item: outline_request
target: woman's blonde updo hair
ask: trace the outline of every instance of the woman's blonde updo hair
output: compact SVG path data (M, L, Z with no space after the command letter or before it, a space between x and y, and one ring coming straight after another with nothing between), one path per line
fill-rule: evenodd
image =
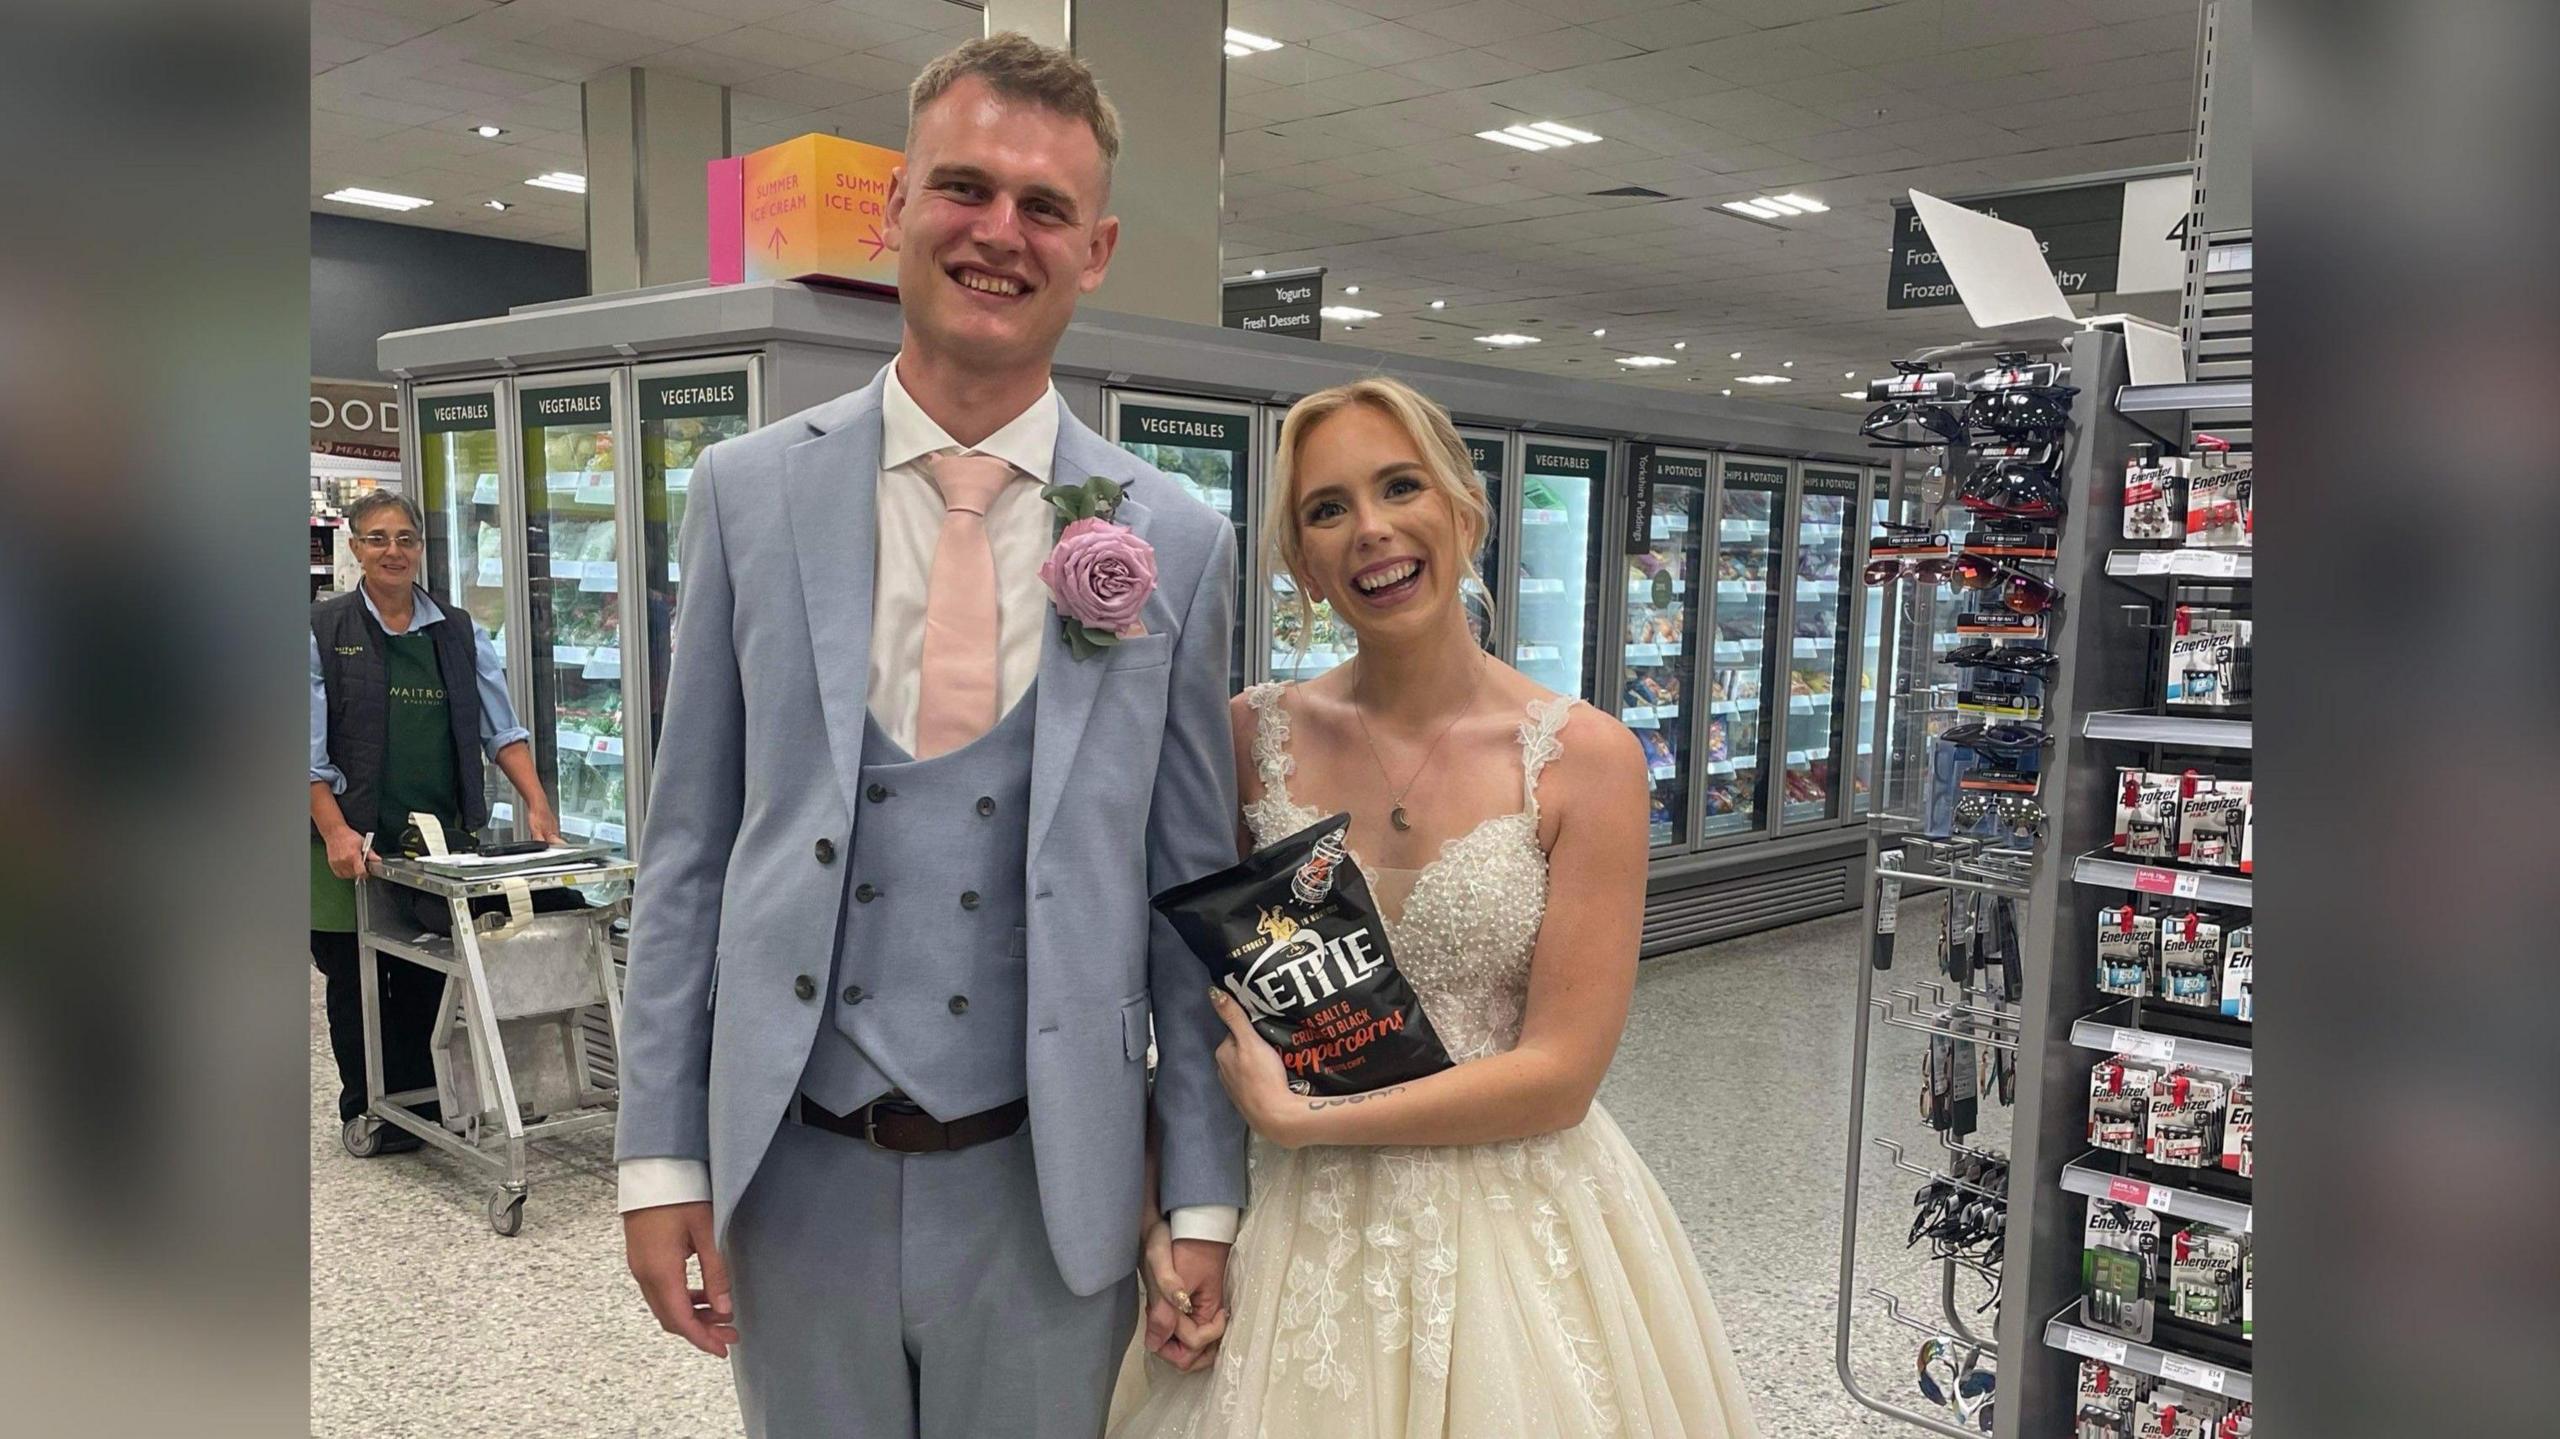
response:
M1309 394L1291 407L1282 424L1266 506L1264 531L1274 573L1285 571L1293 581L1301 649L1313 625L1313 605L1301 567L1295 488L1299 456L1308 436L1326 419L1353 405L1366 405L1396 423L1412 442L1433 485L1452 506L1468 574L1461 577L1462 584L1472 578L1491 524L1490 503L1470 454L1446 410L1411 387L1393 378L1374 376Z

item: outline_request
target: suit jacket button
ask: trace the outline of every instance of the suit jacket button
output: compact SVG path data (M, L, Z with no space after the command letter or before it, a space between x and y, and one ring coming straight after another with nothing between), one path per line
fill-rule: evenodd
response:
M814 998L816 991L815 981L808 975L804 974L796 977L793 985L795 996L802 1001L808 1001Z
M817 861L823 865L832 863L836 855L836 849L831 839L822 837L815 842L814 853Z
M964 891L960 897L960 902L963 909L973 911L979 907L980 901L980 895L975 890L970 891Z
M881 784L875 782L869 785L865 791L866 797L870 802L877 803L884 802L890 792Z
M858 1004L865 998L865 991L858 985L849 985L843 990L842 995L843 1002L849 1005Z
M969 1002L965 996L954 995L948 1002L948 1008L950 1013L956 1016L965 1014L968 1008Z
M997 807L994 799L989 796L981 796L975 803L976 812L982 817L991 817L995 812Z
M879 891L871 883L865 882L856 887L855 896L857 902L866 904L872 902L878 895Z

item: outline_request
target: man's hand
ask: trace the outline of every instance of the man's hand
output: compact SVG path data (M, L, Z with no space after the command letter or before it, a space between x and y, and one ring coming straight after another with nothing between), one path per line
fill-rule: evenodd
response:
M564 845L565 841L555 813L547 800L527 802L527 827L534 839L556 846Z
M691 1202L635 1210L623 1214L627 1265L662 1328L714 1357L725 1358L738 1337L725 1264L713 1242L713 1206L708 1202ZM700 1289L690 1287L687 1260L699 1258L703 1283Z
M1230 1319L1224 1297L1225 1274L1231 1246L1206 1240L1170 1240L1170 1264L1190 1302L1189 1311L1175 1315L1173 1341L1189 1353L1189 1362L1173 1361L1186 1373L1210 1365Z
M324 834L327 862L332 873L342 879L353 880L362 876L365 871L363 837L349 826L342 824Z

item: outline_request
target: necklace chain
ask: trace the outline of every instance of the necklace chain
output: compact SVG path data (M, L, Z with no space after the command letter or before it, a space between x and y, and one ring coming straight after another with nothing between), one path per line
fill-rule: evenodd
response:
M1356 721L1382 777L1391 787L1391 821L1398 830L1410 829L1404 813L1403 799L1427 770L1438 749L1459 720L1471 710L1480 690L1485 669L1484 652L1478 651L1478 662L1467 698L1454 712L1426 752L1414 773L1401 788L1395 788L1393 777L1371 735L1359 697L1360 668L1354 668L1351 698Z

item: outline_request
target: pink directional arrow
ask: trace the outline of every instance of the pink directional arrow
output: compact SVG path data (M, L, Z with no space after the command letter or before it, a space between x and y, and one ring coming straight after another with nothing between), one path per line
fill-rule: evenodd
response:
M778 226L772 232L767 242L767 247L770 253L774 258L779 259L785 247L785 234Z

